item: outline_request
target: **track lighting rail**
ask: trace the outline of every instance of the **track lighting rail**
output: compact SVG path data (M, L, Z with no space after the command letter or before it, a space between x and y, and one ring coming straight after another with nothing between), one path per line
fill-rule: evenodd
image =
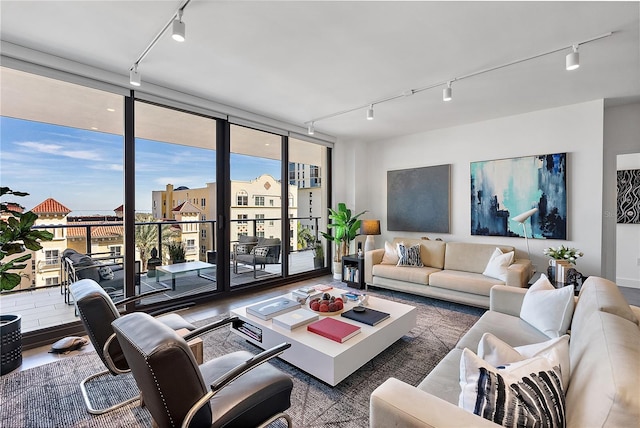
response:
M615 32L608 32L603 34L583 40L582 41L524 58L473 72L443 81L418 88L406 90L399 94L375 100L358 106L315 118L305 122L305 125L313 124L315 126L320 121L325 120L363 109L371 109L373 105L379 104L413 95L425 91L435 88L444 86L449 87L454 82L470 78L535 59L569 49L576 51L579 46L585 44L605 38L613 35Z

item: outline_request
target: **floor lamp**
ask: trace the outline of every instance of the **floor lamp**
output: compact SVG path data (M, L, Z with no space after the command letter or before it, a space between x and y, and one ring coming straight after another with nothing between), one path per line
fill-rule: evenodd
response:
M522 224L524 233L525 241L526 243L529 260L531 260L530 249L529 250L528 238L526 228L526 220L530 218L534 213L538 212L538 208L534 208L518 215L510 219L512 220L521 224ZM530 272L530 280L531 276L532 272Z
M367 235L364 247L364 252L371 251L375 249L375 245L374 236L381 234L380 227L380 220L362 220L361 227L361 234Z

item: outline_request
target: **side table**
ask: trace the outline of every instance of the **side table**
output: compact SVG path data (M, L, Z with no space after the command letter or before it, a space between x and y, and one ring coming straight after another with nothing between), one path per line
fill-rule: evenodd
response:
M203 342L201 338L197 337L187 342L194 356L196 361L199 365L203 364ZM176 331L180 336L184 336L191 332L187 328L183 328Z
M356 254L348 255L342 257L342 282L346 283L348 287L360 289L365 288L364 273L364 258L360 257Z

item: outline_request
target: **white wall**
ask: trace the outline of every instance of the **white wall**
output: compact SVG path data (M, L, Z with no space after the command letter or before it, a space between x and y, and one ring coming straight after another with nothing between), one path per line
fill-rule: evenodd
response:
M620 285L640 287L640 279L636 273L635 279L631 273L634 265L637 267L637 259L640 255L640 241L635 240L635 249L632 241L634 234L617 233L619 229L616 220L616 175L618 155L640 153L640 103L636 103L605 108L604 133L603 187L605 190L602 195L604 212L603 219L603 239L602 256L603 276L611 280L621 281ZM625 274L618 275L617 270L618 250L617 240L623 240L622 246L633 254L622 254ZM637 237L639 225L625 225L625 231L635 231Z
M368 218L380 218L383 234L376 241L378 247L395 236L429 236L433 239L439 237L446 241L501 243L514 246L526 254L525 240L521 238L470 236L470 162L549 153L568 152L568 241L548 240L529 240L533 262L540 271L546 270L547 259L542 253L543 248L563 244L579 248L586 256L579 260L577 267L582 274L601 275L602 218L603 100L585 103L513 116L457 127L410 135L368 144L364 150L361 143L339 141L336 147L336 156L341 156L345 163L335 169L334 191L336 198L352 196L352 202L360 209L369 209ZM449 234L390 232L386 231L386 171L451 163L451 225ZM354 178L352 171L358 174L356 187L352 185ZM350 192L355 188L357 197Z
M640 224L617 224L616 229L616 282L618 285L636 288L640 288ZM640 169L640 152L633 154L625 154L617 156L617 170L623 170Z

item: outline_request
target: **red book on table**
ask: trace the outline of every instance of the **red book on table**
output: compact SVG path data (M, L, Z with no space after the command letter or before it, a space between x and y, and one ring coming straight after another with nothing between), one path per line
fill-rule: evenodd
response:
M360 327L347 323L338 320L330 317L326 317L323 319L312 323L307 326L307 330L320 335L337 342L342 343L359 333L361 329Z

